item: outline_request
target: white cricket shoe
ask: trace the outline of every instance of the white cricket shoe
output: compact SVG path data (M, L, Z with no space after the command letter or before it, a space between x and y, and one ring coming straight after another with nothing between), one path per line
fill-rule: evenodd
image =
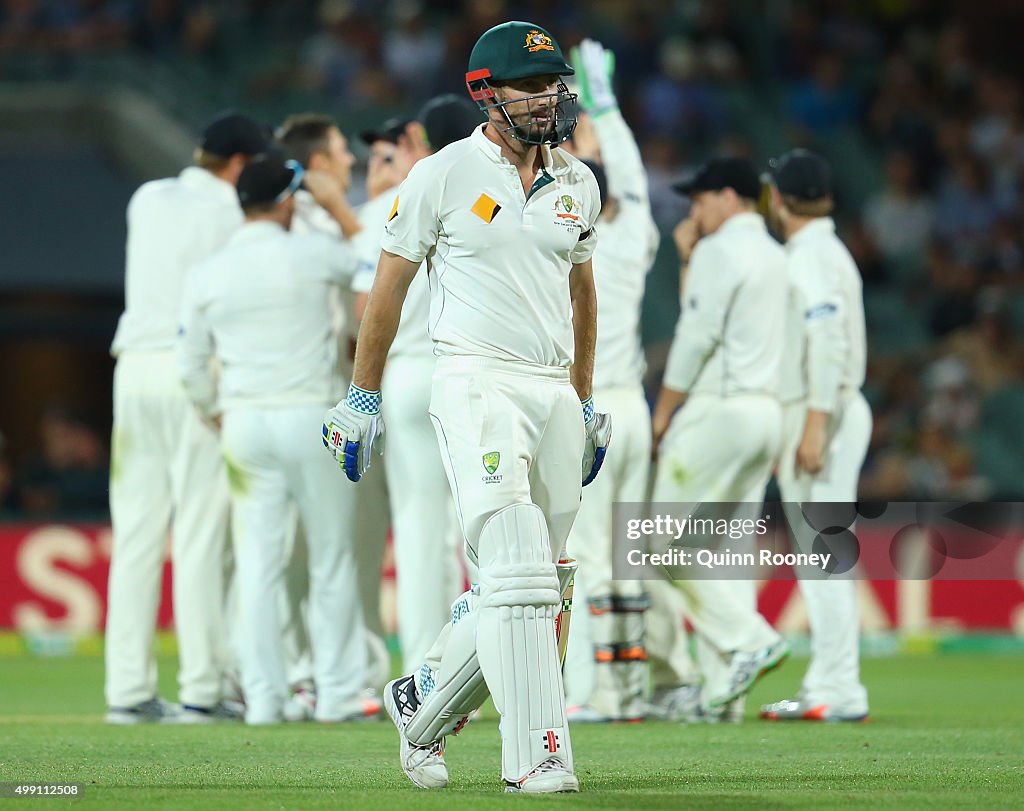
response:
M443 756L444 752L444 738L424 747L410 743L405 731L407 724L421 704L415 685L415 674L401 677L387 683L384 688L383 702L399 733L400 739L400 762L405 773L416 786L426 789L443 788L448 785L448 775Z
M753 651L738 651L733 653L730 662L726 682L726 687L717 693L709 696L707 702L709 708L721 707L748 693L762 676L774 669L783 662L790 652L788 644L780 637L774 643Z
M506 781L506 792L513 793L562 793L579 791L579 785L577 777L559 759L551 758L542 763L519 782Z
M110 707L103 720L108 724L121 725L132 725L146 723L159 723L178 712L178 706L171 703L158 696L130 707Z
M375 721L379 719L383 706L381 699L371 690L366 690L363 694L344 703L329 715L324 715L322 711L314 716L316 721L322 723L337 723Z
M316 706L316 693L314 689L303 685L296 688L285 704L283 711L285 721L293 723L312 721L314 717Z
M774 721L795 720L826 722L867 722L869 714L868 709L865 705L852 706L810 702L801 696L793 699L762 705L760 713L761 718Z
M222 701L211 707L204 707L193 705L183 705L175 712L168 715L161 719L163 724L193 725L200 725L243 720L245 711L244 706L232 701Z
M685 684L675 687L665 687L657 688L653 691L647 707L648 716L655 719L674 722L695 723L702 721L701 702L701 686L696 684Z

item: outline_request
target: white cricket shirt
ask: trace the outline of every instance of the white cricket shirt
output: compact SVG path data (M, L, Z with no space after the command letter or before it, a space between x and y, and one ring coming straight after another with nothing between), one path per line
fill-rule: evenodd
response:
M338 391L337 347L332 328L328 291L330 285L348 285L358 264L354 253L333 238L320 234L296 235L269 221L246 222L230 239L223 249L191 270L183 304L179 353L183 382L190 397L205 414L216 411L218 392L207 368L210 357L216 354L222 366L219 388L219 406L224 410L233 406L272 406L305 403L331 405Z
M402 308L399 327L387 357L427 358L433 363L433 345L428 330L430 307L430 295L426 268L417 272L410 285ZM384 235L384 226L398 192L397 186L382 193L362 206L357 214L364 229L354 238L360 262L359 269L353 282L353 289L359 292L369 292L372 287L381 251L381 242Z
M184 169L178 176L144 183L132 196L127 211L125 310L120 318L110 351L115 356L126 350L169 350L175 347L186 272L222 246L244 220L235 186L194 165Z
M866 365L866 337L861 276L850 253L836 234L833 219L824 217L809 222L790 238L786 245L787 269L790 285L785 354L780 395L783 402L807 398L809 408L827 412L835 411L840 389L858 390L864 385Z
M618 212L614 220L600 219L601 238L593 257L595 283L598 296L598 330L595 360L594 389L641 385L645 367L640 332L640 316L647 275L653 265L660 238L650 207L647 177L634 136L618 110L613 109L592 118L609 186L609 196L618 200Z
M778 395L783 351L787 297L786 259L784 250L769 234L760 215L745 212L731 217L713 234L698 241L692 255L681 303L682 309L665 371L664 385L678 391L728 396L747 393Z
M431 297L429 327L436 355L471 355L557 367L569 367L575 354L568 278L572 265L590 260L597 242L594 226L600 209L599 193L592 172L578 160L559 149L541 148L544 165L527 197L516 168L503 157L498 146L487 139L482 128L417 163L401 186L387 218L382 248L416 263L426 260Z

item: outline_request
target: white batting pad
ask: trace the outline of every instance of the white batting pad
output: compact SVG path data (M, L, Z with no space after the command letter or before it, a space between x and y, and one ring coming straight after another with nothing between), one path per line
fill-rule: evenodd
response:
M481 585L477 646L479 662L496 707L502 716L503 761L502 766L504 780L518 782L546 760L556 758L572 771L572 759L561 674L556 646L554 620L560 601L559 585L543 513L536 505L526 504L505 507L488 519L480 533L479 552Z

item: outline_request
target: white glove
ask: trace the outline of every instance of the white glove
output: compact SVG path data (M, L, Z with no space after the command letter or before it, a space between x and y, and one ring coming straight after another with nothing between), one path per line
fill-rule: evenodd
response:
M611 437L612 429L610 413L597 413L594 408L592 397L582 402L586 434L582 466L583 486L589 485L596 477L603 463Z
M379 454L383 454L385 426L380 415L381 396L379 391L368 391L352 384L345 400L340 402L326 413L323 426L323 444L333 455L351 481L358 482L371 464L371 453L375 448Z
M570 60L576 72L575 78L579 86L581 104L586 112L596 114L618 107L612 84L615 58L613 52L604 48L599 42L585 38L579 45L570 50Z

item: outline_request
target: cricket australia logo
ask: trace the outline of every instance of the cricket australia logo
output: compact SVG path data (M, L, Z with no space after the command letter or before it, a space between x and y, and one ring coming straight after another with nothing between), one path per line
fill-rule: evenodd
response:
M557 223L565 225L570 230L583 229L583 225L580 222L580 204L569 194L563 194L555 198L554 206L554 210Z
M525 43L523 47L529 51L527 52L533 53L544 50L549 51L554 51L552 39L541 31L534 29L527 33Z
M483 454L482 459L483 467L488 475L481 478L484 483L500 483L502 479L502 475L496 475L500 462L500 452L496 451L492 451Z

